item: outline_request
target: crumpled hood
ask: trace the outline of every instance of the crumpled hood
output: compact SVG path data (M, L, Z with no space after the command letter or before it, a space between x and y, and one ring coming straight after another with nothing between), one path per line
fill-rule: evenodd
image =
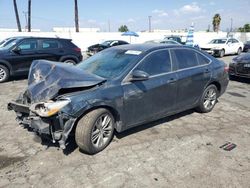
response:
M105 79L85 72L81 69L77 67L72 65L44 60L37 60L32 63L28 79L28 86L27 93L32 103L35 102L39 102L48 100L52 99L58 95L60 91L69 89L78 88L82 90L85 88L91 87L101 83L105 81Z

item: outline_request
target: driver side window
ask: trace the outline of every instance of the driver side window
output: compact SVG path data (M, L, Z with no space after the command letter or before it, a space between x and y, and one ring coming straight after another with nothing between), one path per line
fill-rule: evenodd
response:
M28 41L24 41L19 45L17 46L22 50L32 50L37 49L37 41L35 40L26 40Z

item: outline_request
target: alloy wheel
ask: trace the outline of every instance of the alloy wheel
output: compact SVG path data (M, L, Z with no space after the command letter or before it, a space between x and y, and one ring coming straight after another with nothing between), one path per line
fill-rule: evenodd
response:
M104 114L99 117L95 123L95 124L92 130L91 137L91 141L93 145L97 148L101 148L103 146L108 142L109 142L110 138L112 135L112 120L109 114Z
M207 91L204 98L203 104L205 109L208 110L212 109L216 102L217 96L217 94L214 88L211 88L208 90Z
M4 69L0 67L0 82L6 79L7 74L5 70Z

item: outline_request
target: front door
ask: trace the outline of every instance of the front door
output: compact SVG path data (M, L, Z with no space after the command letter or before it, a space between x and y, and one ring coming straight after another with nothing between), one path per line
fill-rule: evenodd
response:
M140 70L145 72L149 74L149 80L139 81L126 82L123 84L124 96L124 110L125 110L127 126L130 127L147 121L151 121L160 118L169 113L175 109L176 89L176 73L172 73L172 68L170 59L170 55L168 50L160 50L150 53L134 70Z
M16 46L16 48L18 48L21 50L18 52L10 51L10 54L9 58L13 68L13 71L18 72L28 72L31 64L33 60L37 59L38 53L37 55L38 49L38 43L36 39L26 39Z

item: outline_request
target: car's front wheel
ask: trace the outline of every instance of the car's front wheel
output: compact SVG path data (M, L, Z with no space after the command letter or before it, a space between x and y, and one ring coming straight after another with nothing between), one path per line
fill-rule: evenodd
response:
M197 108L198 111L202 113L206 113L211 111L214 107L217 101L218 95L218 91L216 86L212 84L213 85L209 85L204 91L199 102L199 106Z
M99 152L106 148L111 141L113 137L114 129L114 125L115 123L113 115L106 109L102 108L99 108L88 113L81 118L78 123L76 128L75 137L76 142L80 149L84 152L90 154L94 154Z
M3 65L0 65L0 83L7 81L9 78L10 73L9 72L8 68Z

